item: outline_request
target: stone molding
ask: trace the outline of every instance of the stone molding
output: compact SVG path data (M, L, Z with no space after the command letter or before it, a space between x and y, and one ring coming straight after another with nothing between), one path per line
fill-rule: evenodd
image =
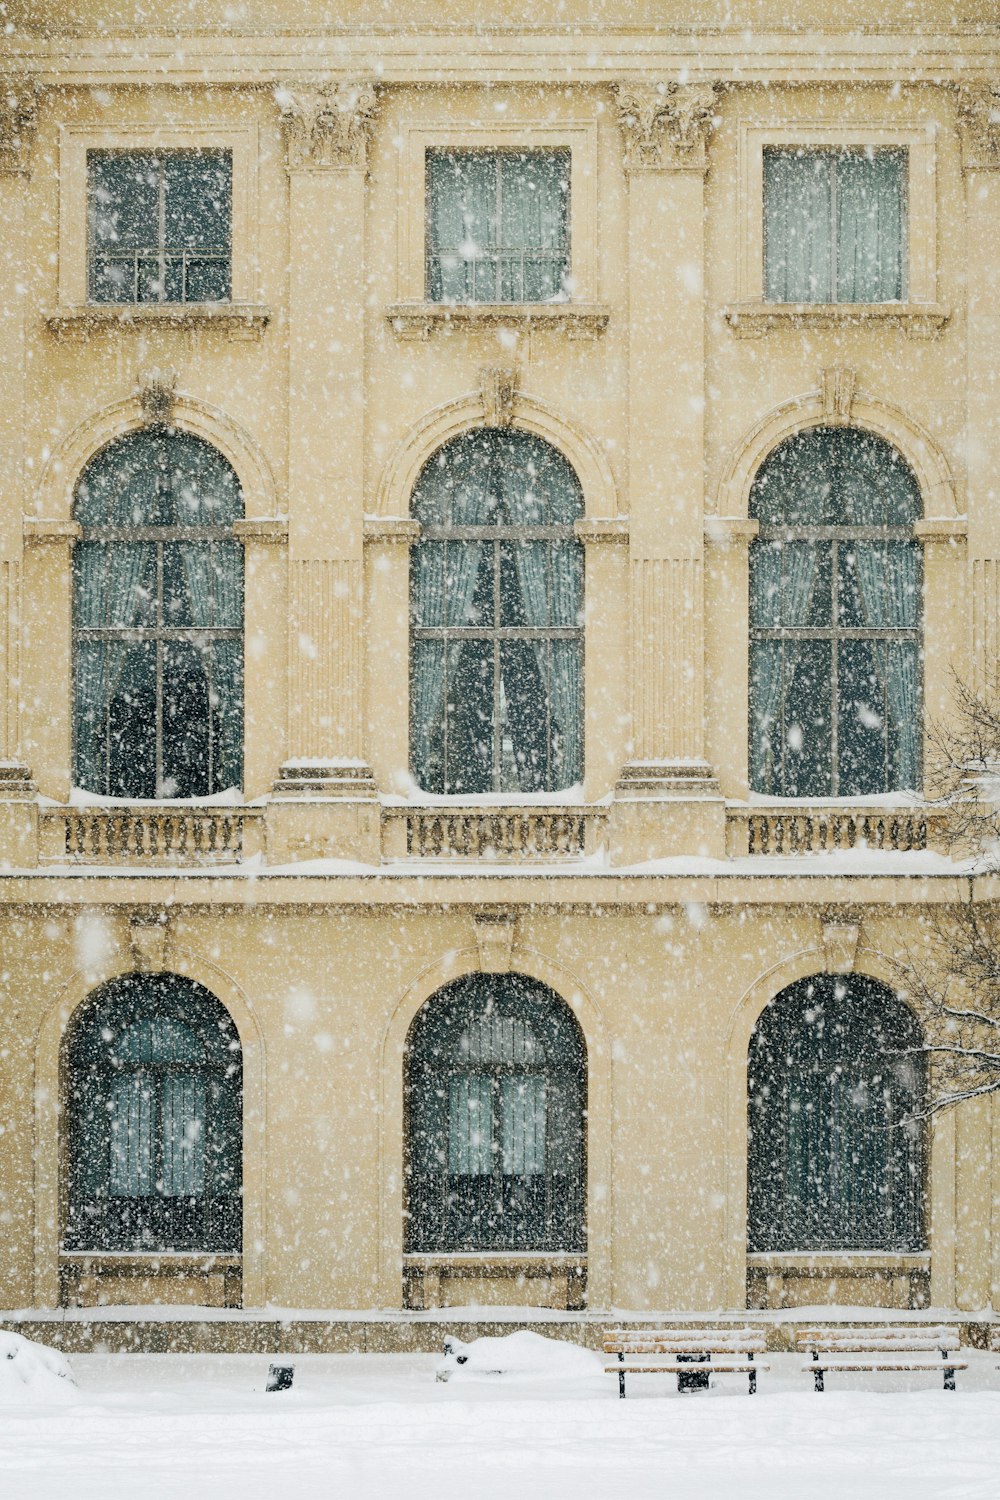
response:
M37 122L37 92L32 80L15 74L0 75L0 175L28 175L29 159Z
M857 386L857 373L854 369L846 367L830 367L822 369L820 385L824 424L830 426L849 425L855 393Z
M737 338L760 338L777 331L833 330L853 326L871 325L874 331L881 332L885 327L900 328L912 339L933 339L940 333L951 317L950 309L937 303L827 304L793 304L767 303L761 300L730 304L721 309L721 316Z
M1000 84L996 87L976 90L964 89L960 92L958 108L958 126L962 150L962 165L965 172L976 170L1000 170Z
M484 973L509 973L512 966L512 954L517 917L510 913L484 910L474 913L473 920L480 970Z
M279 87L275 92L286 139L288 171L343 169L366 170L368 153L377 105L376 89L369 80L353 82L341 81L316 87Z
M553 330L564 334L571 340L592 340L604 333L610 319L610 309L603 304L579 303L533 304L462 304L414 302L400 302L387 306L385 316L395 335L403 341L427 341L436 329L449 331L461 329L480 330L484 327L506 326L517 331Z
M689 84L661 83L619 83L614 88L619 123L624 137L626 171L645 170L696 170L704 173L708 166L707 144L717 123L718 85L713 83Z

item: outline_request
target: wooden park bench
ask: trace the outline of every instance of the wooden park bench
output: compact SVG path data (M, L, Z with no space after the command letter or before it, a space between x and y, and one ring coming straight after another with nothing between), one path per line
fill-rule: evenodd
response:
M626 1374L675 1373L679 1391L708 1388L710 1375L714 1373L742 1373L748 1376L750 1394L755 1394L757 1372L769 1368L755 1361L755 1356L766 1351L766 1338L764 1334L747 1327L734 1330L691 1329L687 1328L632 1330L612 1330L604 1340L604 1353L617 1356L617 1363L606 1367L606 1373L618 1373L620 1398L624 1399Z
M796 1339L798 1351L812 1356L803 1369L814 1376L815 1391L823 1392L825 1372L861 1372L884 1371L901 1373L927 1371L942 1372L945 1390L955 1390L955 1370L968 1368L968 1361L954 1356L960 1348L959 1332L953 1327L923 1327L911 1325L893 1328L857 1327L807 1327L799 1330Z

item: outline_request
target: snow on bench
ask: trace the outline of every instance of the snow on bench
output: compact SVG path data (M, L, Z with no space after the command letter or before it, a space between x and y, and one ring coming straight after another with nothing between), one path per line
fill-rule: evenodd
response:
M961 1346L957 1329L950 1327L921 1328L911 1325L893 1328L848 1327L844 1328L809 1327L798 1330L796 1340L798 1352L808 1352L812 1358L802 1369L813 1375L815 1391L823 1392L825 1372L867 1372L880 1371L896 1373L928 1371L942 1372L945 1390L955 1390L955 1370L968 1368L968 1361L954 1356Z
M632 1330L612 1330L604 1340L604 1353L617 1356L617 1363L606 1367L605 1372L618 1374L620 1399L625 1398L625 1378L627 1374L670 1373L677 1375L678 1391L708 1388L710 1373L747 1373L750 1395L755 1394L757 1372L769 1368L755 1361L755 1356L766 1350L766 1335L748 1327L735 1330L692 1329L685 1328ZM700 1370L691 1368L700 1364L709 1367Z

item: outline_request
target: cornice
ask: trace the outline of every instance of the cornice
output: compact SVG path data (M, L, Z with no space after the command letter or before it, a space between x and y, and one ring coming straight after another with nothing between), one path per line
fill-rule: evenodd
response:
M761 30L748 45L744 29L707 26L654 31L640 28L492 29L488 35L467 29L404 31L395 27L310 31L285 30L236 36L187 31L179 48L176 33L53 34L44 39L23 36L5 41L0 69L24 71L48 86L223 86L269 88L280 81L290 88L373 76L377 60L379 84L451 85L467 81L593 83L666 81L756 86L787 83L946 84L988 87L1000 70L1000 30L882 27L869 33L828 26L820 30Z

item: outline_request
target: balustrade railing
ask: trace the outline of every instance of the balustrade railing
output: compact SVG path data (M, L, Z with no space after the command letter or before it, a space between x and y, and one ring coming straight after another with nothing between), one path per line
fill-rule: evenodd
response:
M484 861L525 861L579 859L598 850L604 826L603 809L554 807L480 808L385 808L384 842L386 858L435 859L458 859Z
M924 807L913 807L743 806L727 807L727 850L730 855L773 856L834 853L839 851L864 850L911 852L926 850L932 844L937 818Z
M261 847L261 809L233 808L101 807L40 809L40 857L47 862L107 863L236 863Z

